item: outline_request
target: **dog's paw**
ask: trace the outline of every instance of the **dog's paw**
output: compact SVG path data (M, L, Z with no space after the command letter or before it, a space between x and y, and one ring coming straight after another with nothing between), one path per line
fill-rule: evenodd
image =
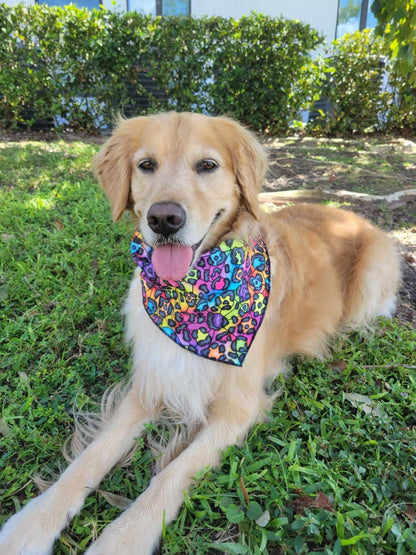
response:
M20 517L20 515L14 515L5 525L0 533L0 553L15 555L47 555L51 554L55 537L50 538L50 533L45 530L43 526L38 529L39 521L37 518L29 519Z
M126 514L128 511L105 528L97 540L87 550L86 555L152 555L157 547L159 538L150 527L145 532L136 520L130 520Z
M61 515L59 510L53 510L56 508L48 491L30 501L23 509L8 520L0 531L0 554L17 555L48 555L52 552L54 541L59 535L62 529L67 523L67 519Z

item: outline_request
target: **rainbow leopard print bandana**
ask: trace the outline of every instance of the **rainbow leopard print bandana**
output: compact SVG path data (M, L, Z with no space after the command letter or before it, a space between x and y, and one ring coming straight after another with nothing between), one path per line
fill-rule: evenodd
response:
M140 232L136 229L131 244L131 252L134 260L141 269L142 293L145 310L155 324L170 338L181 347L200 356L220 362L241 366L264 318L270 290L270 262L265 243L260 236L248 244L240 240L227 240L198 258L183 280L179 281L163 281L156 275L151 259L153 249L143 242Z

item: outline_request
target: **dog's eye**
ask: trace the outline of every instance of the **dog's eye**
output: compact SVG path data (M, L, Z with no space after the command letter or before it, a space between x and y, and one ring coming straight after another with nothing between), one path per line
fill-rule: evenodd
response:
M140 161L137 166L140 170L147 172L153 172L156 168L156 163L153 159L149 158L150 159L145 159Z
M210 172L214 170L218 167L217 163L214 160L210 159L205 159L198 163L197 169L198 173Z

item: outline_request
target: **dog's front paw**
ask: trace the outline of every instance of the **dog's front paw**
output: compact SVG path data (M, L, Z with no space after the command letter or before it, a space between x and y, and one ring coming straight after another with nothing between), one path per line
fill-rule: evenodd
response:
M140 520L130 519L129 511L127 511L105 528L99 537L90 547L85 554L88 555L152 555L158 544L159 536L150 526L145 530L140 525Z
M49 555L52 551L55 536L51 537L50 533L39 521L40 519L34 516L30 518L24 517L19 513L11 518L4 526L0 533L0 553L11 555Z
M15 555L47 555L51 553L55 539L59 536L61 530L67 523L67 519L53 502L53 498L49 489L48 491L32 500L19 512L10 518L5 524L0 532L0 554Z

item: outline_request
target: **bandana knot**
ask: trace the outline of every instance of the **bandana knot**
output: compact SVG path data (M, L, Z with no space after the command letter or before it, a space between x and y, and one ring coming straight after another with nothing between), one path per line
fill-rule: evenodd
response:
M210 251L200 255L182 281L165 281L158 278L152 263L153 249L144 243L140 232L136 229L131 244L131 252L134 260L141 269L142 294L144 307L150 318L163 332L180 346L202 357L238 366L242 365L257 332L264 318L270 290L270 261L265 243L260 236L246 244L243 240L233 239L225 240Z

